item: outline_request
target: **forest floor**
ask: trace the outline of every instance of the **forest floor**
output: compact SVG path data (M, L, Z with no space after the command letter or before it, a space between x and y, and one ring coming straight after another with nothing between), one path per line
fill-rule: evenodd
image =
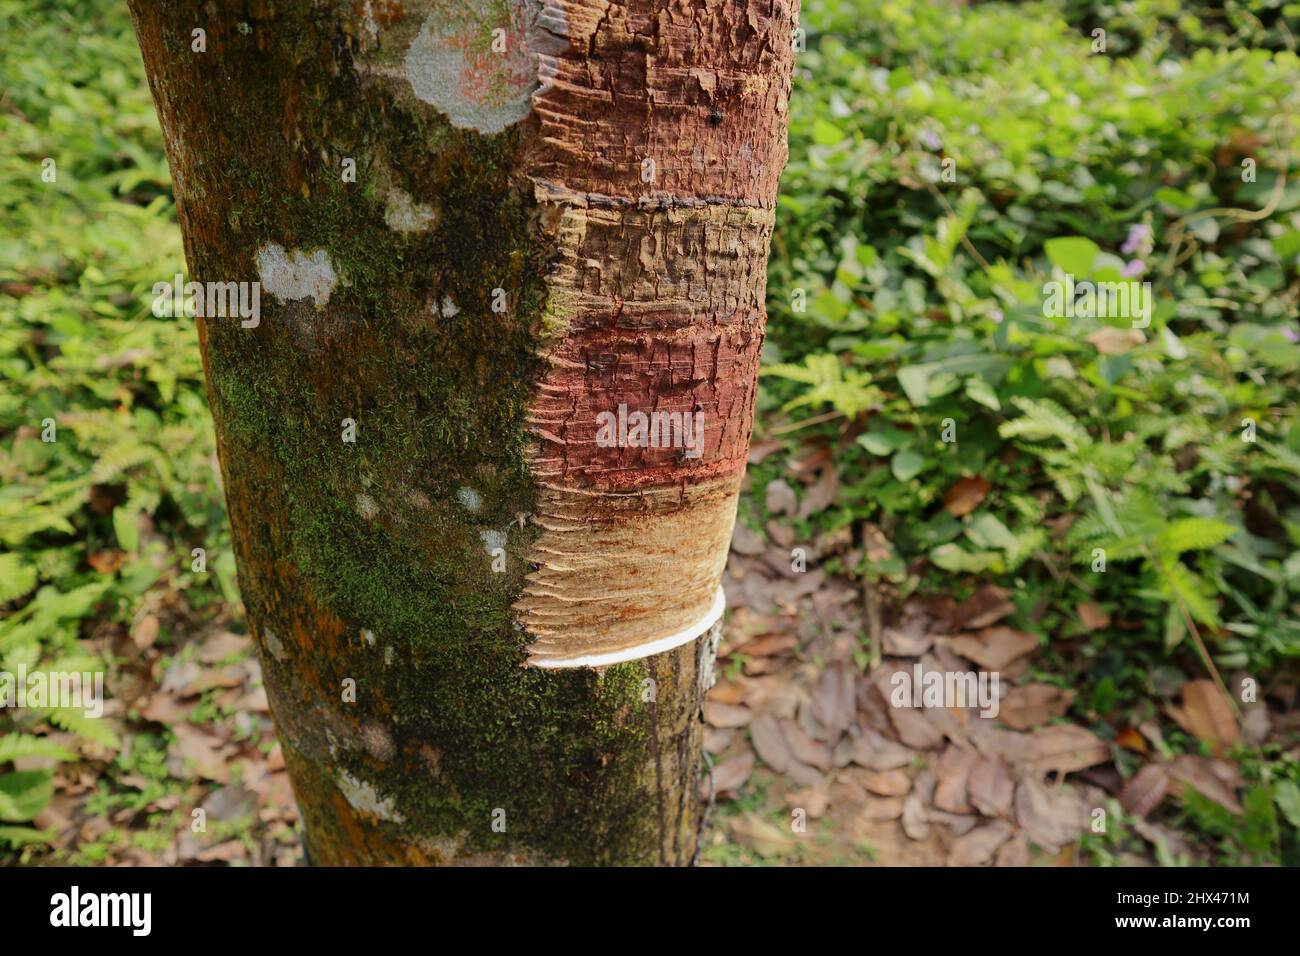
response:
M725 581L730 614L705 712L709 770L700 785L712 804L700 854L704 865L1067 865L1104 862L1121 865L1210 862L1212 851L1180 828L1174 798L1185 785L1235 816L1241 814L1242 777L1233 762L1211 756L1169 755L1158 720L1148 720L1107 740L1067 715L1075 696L1041 661L1037 638L998 623L1015 608L1003 589L987 584L965 601L913 597L902 601L817 567L818 560L852 546L848 535L816 541L802 566L790 557L792 540L775 520L765 540L739 525ZM105 716L124 743L115 761L96 761L93 744L80 743L84 761L57 769L54 798L34 823L54 832L49 860L118 865L299 865L302 861L294 800L274 733L252 642L224 611L167 651L149 644L160 628L187 634L182 602L151 607L132 635L106 628L102 651L133 663L117 673ZM895 673L913 676L918 663L924 673L998 673L996 717L981 717L991 700L970 700L971 707L896 706ZM1190 734L1213 733L1220 699L1206 682L1190 682L1166 720ZM1262 739L1300 730L1300 711L1260 705L1246 713L1243 732ZM203 833L190 826L195 808L205 812ZM1129 769L1126 786L1115 761Z
M738 524L725 582L731 616L720 650L719 678L704 709L716 807L702 857L717 864L763 863L914 865L1187 865L1220 861L1223 849L1192 823L1222 810L1225 821L1241 821L1246 780L1230 754L1234 745L1295 744L1300 718L1294 687L1279 685L1236 717L1213 680L1187 679L1158 716L1138 717L1105 739L1095 732L1060 660L1072 661L1090 632L1112 625L1103 609L1085 604L1074 609L1078 636L1060 635L1050 656L1036 636L1001 623L1017 609L1006 589L986 583L964 600L898 596L816 567L838 555L837 566L862 566L848 530L799 548L792 527L796 497L772 486L764 490L769 511L790 513L769 521L762 536ZM981 691L950 707L910 689L925 675L997 675ZM805 502L834 497L825 472L802 475ZM1201 753L1174 753L1165 738L1170 731L1199 741ZM860 532L856 549L888 546L870 524Z

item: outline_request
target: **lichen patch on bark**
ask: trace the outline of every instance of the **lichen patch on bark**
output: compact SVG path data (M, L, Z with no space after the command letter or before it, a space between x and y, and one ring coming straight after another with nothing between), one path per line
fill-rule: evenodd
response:
M406 51L403 72L415 96L445 114L454 127L496 134L525 118L531 110L533 94L546 83L539 65L539 55L555 53L565 45L563 13L558 3L543 4L540 0L500 0L481 4L437 4Z
M324 249L316 249L309 253L296 249L289 251L277 243L269 243L258 250L255 258L262 287L281 301L312 299L318 307L327 305L339 279L329 255Z
M338 785L341 792L352 806L381 820L397 823L403 822L402 814L395 809L391 798L381 798L372 783L360 780L347 771L341 771L338 780Z

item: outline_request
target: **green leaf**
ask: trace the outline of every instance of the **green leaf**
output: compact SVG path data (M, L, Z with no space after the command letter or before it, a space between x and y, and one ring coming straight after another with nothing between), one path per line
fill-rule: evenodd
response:
M7 603L30 592L35 587L37 580L37 568L25 563L19 554L11 552L0 554L0 605Z
M1295 829L1300 830L1300 786L1294 781L1286 779L1276 781L1273 787L1273 793L1274 801L1284 817Z
M1000 378L1011 364L1007 357L985 353L976 353L951 357L942 360L905 366L898 370L897 379L914 407L923 407L942 390L937 387L932 387L931 380L970 374Z
M1024 413L1024 417L1005 422L999 428L999 434L1003 437L1021 437L1033 440L1057 438L1069 449L1076 449L1091 442L1090 436L1077 419L1058 404L1048 399L1037 400L1021 397L1012 398L1012 403Z
M6 826L0 825L0 843L6 844L12 848L17 848L28 844L49 842L54 836L55 830L43 831L28 827L12 826Z
M1285 261L1300 253L1300 230L1292 230L1270 240L1279 258Z
M942 569L956 573L981 573L987 571L1001 573L1005 566L1003 556L996 552L970 553L953 543L948 543L934 548L929 555L931 562Z
M909 448L896 453L891 460L891 470L895 478L901 482L905 482L917 476L928 464L927 459L919 453Z
M1247 789L1243 796L1244 825L1242 831L1242 843L1247 851L1259 857L1266 857L1272 853L1278 841L1278 827L1271 788L1263 783Z
M0 739L0 763L8 762L27 757L45 757L62 761L75 760L76 756L61 746L47 739L27 734L11 733Z
M119 545L124 551L133 554L139 549L139 533L136 510L125 505L115 508L113 512L113 526Z
M24 822L32 819L48 805L53 795L53 774L47 770L35 771L18 771L0 774L0 820L11 822Z
M825 119L819 118L813 123L812 134L813 142L818 145L825 146L830 146L840 143L844 138L844 132L838 127Z
M973 518L966 532L967 537L980 549L996 549L1010 552L1017 548L1017 539L1001 520L989 512L982 512Z
M88 716L79 708L44 708L39 710L50 722L61 728L111 750L118 750L121 746L121 742L109 723L101 719Z
M1170 653L1181 644L1187 635L1186 621L1179 608L1175 604L1171 604L1167 607L1164 625L1164 649L1166 654Z
M1175 558L1158 561L1156 565L1161 584L1171 601L1180 599L1193 619L1202 624L1217 628L1220 624L1217 607L1211 595L1211 590L1205 582Z
M1001 403L995 390L982 378L978 376L972 376L965 381L965 394L974 401L994 411L1001 411Z
M1206 518L1192 517L1177 520L1169 524L1154 537L1153 545L1157 551L1169 554L1179 554L1187 551L1212 549L1232 537L1237 531L1236 527L1221 521Z
M1044 250L1049 260L1066 274L1081 277L1090 275L1095 261L1100 250L1099 246L1091 240L1083 237L1061 237L1047 240L1044 244Z

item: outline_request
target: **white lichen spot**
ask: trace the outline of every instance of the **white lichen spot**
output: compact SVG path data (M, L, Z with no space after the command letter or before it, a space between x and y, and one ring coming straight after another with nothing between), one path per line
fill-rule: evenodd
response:
M377 641L373 631L369 629L362 629L362 638L367 644L369 646L373 647Z
M404 822L402 815L395 810L392 798L380 799L375 787L370 783L359 780L344 769L338 779L338 787L350 804L356 809L370 814L380 819L398 823Z
M467 510L471 512L477 512L481 506L481 498L478 492L472 488L468 487L461 487L457 492L457 498L461 505Z
M390 644L384 647L383 656L384 665L389 667L392 663L395 655L394 649Z
M285 658L285 649L281 640L270 627L263 627L263 641L267 649L275 660L282 662Z
M493 555L499 549L504 549L506 545L506 535L504 532L493 530L480 531L480 537L484 544L485 550L489 555Z
M395 746L392 736L386 728L378 723L368 723L362 728L361 735L366 750L376 759L382 762L387 762L395 752Z
M379 512L378 504L374 500L369 494L361 493L356 496L355 504L358 514L368 521L376 517Z
M450 318L460 313L460 309L449 296L444 295L441 302L440 311L441 316L445 318Z
M385 198L385 222L390 229L402 233L414 233L428 229L435 222L436 214L432 207L425 204L416 203L411 196L396 186L391 186Z
M257 251L256 260L261 285L281 302L312 298L317 306L326 305L338 281L333 265L326 251L320 248L307 255L297 249L287 252L281 245L270 243Z
M566 47L564 17L558 4L536 0L511 0L506 4L484 4L480 9L464 5L453 16L441 11L428 18L408 50L403 69L416 97L444 112L454 127L490 134L498 133L529 115L533 96L551 72L542 61Z
M250 24L246 22L239 22L237 25L237 29L240 34L246 36L250 35L252 32L252 28Z

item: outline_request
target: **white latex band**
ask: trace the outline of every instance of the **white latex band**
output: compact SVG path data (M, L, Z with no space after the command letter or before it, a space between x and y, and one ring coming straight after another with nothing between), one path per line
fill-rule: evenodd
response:
M532 666L551 669L606 666L646 658L683 645L706 633L723 615L726 606L724 590L719 586L713 602L705 616L684 630L646 643L615 651L564 659L543 659L532 662Z

